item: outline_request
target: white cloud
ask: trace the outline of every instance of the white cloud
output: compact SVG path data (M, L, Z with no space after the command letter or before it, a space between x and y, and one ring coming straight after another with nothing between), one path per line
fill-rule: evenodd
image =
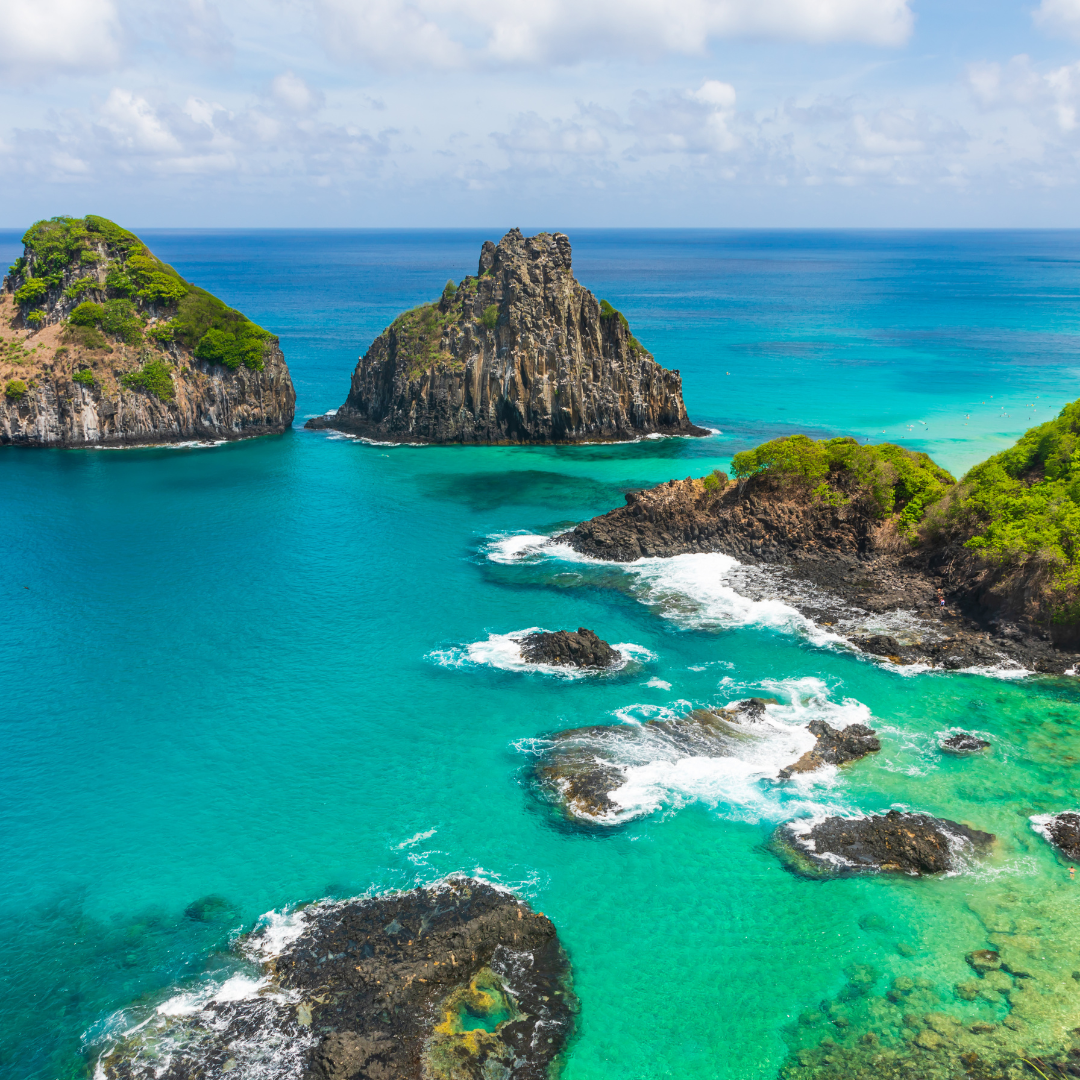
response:
M101 111L103 124L123 147L140 152L161 153L174 153L180 151L180 143L164 124L147 100L124 89L113 88Z
M309 112L320 107L323 101L322 94L312 90L303 79L289 70L273 79L271 86L272 97L290 111L297 113Z
M1061 34L1080 40L1080 0L1043 0L1038 8L1033 13L1036 24L1051 34Z
M974 98L987 111L1009 112L1035 129L1056 128L1058 132L1067 135L1077 130L1080 113L1080 62L1046 70L1040 71L1025 54L1013 57L1006 65L991 63L971 65L967 73L968 84Z
M652 59L664 54L702 54L713 38L752 37L810 42L858 41L880 46L898 46L907 40L914 22L908 0L315 0L329 49L343 60L356 59L391 68L414 63L449 68L471 65L550 65L571 64L605 55L629 55Z
M38 77L60 70L84 70L109 67L118 60L120 52L120 31L117 11L112 0L0 0L0 70L24 77Z

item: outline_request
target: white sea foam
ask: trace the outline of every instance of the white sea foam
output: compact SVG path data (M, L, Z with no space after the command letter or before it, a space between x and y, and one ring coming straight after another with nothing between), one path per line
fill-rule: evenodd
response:
M599 822L612 825L661 810L674 810L696 801L712 807L724 818L749 822L778 821L796 814L829 814L844 809L843 785L836 767L828 766L779 782L778 771L796 761L817 742L806 726L812 719L822 719L838 729L870 720L868 706L851 698L833 700L826 685L816 677L763 682L753 692L776 697L780 703L766 705L763 717L731 725L738 734L721 741L702 741L699 750L644 724L649 720L671 720L687 715L691 706L687 701L670 706L633 704L616 711L622 723L642 725L641 737L620 742L597 739L597 758L614 765L622 775L622 782L607 794L619 809ZM549 747L534 741L520 748L539 754Z
M646 686L653 688L665 690L671 690L671 683L660 679L656 677L652 677L647 681Z
M394 846L396 850L401 850L414 845L422 840L428 839L435 835L438 831L435 827L426 831L419 832L412 837Z
M433 651L428 657L444 667L488 666L502 670L541 673L567 679L576 679L599 676L624 669L629 664L640 665L656 659L655 654L643 646L627 642L611 644L621 657L620 661L606 669L585 669L569 666L527 662L522 656L520 639L533 633L544 632L541 627L531 627L505 634L490 634L487 639L464 646Z

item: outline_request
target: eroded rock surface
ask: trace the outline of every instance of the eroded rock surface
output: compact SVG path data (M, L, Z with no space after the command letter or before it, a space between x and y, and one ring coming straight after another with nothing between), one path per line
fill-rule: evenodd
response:
M1080 813L1073 811L1066 811L1051 815L1038 815L1031 818L1033 827L1070 861L1080 863Z
M569 966L551 921L512 895L479 881L459 877L437 886L379 899L317 904L302 913L305 928L298 938L262 966L270 985L240 1001L209 1002L193 1015L171 1017L156 1013L149 1024L125 1036L100 1062L108 1080L201 1080L231 1073L271 1080L544 1080L572 1030L576 1004L569 982ZM257 953L258 936L247 943Z
M575 631L538 632L519 639L522 656L527 662L592 669L610 668L622 661L622 654L590 630L582 627Z
M870 815L859 818L830 817L811 825L793 821L781 826L775 835L775 847L794 869L814 875L863 871L882 871L922 875L937 874L956 869L961 852L978 853L986 851L995 839L993 835L947 819L938 819L929 815L891 810L884 815Z
M792 765L780 771L779 776L784 779L790 778L793 774L813 771L825 764L840 765L848 763L880 750L881 745L876 736L876 731L864 725L854 724L839 730L821 720L813 720L807 726L817 739L816 745Z
M355 369L348 398L335 414L308 420L306 427L337 429L380 441L438 443L547 443L630 440L649 434L707 435L686 417L679 372L663 369L632 335L624 316L599 301L573 277L569 238L559 233L528 237L514 228L498 244L484 243L477 275L447 288L439 301L403 314L374 341Z

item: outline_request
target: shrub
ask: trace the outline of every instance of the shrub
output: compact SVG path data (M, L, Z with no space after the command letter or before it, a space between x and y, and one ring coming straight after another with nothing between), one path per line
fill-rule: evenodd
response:
M456 295L457 291L457 287L452 279L448 279L443 291L443 296L452 300Z
M107 272L105 284L109 293L121 297L129 297L135 293L135 285L131 279L118 264L114 264Z
M74 326L69 325L64 334L64 340L70 343L82 346L85 348L113 352L106 339L99 329L94 326L78 325Z
M46 323L47 313L41 309L35 309L28 312L25 317L27 322L33 327L38 328Z
M703 478L703 483L706 493L711 496L720 492L727 484L729 479L726 473L716 468L714 471Z
M73 381L85 386L93 386L96 381L95 377L92 371L88 369L82 369L73 373L72 377Z
M101 262L101 257L96 251L88 250L83 250L80 254L80 263L83 265L93 265Z
M35 270L39 276L62 274L85 244L86 228L83 220L64 216L40 221L30 227L22 238L26 248L34 257Z
M104 308L98 303L87 301L81 303L74 309L69 317L69 324L77 326L93 326L101 322L104 316Z
M14 378L8 381L5 388L5 394L8 399L16 399L25 395L28 390L27 384L21 379Z
M46 296L48 289L48 283L41 278L35 277L28 280L14 292L14 298L17 305L24 306L38 302Z
M898 514L900 526L911 527L922 519L928 507L939 499L954 482L950 474L936 465L928 455L907 450L893 444L861 445L850 436L828 440L813 440L802 434L770 441L754 449L736 454L732 460L734 475L740 479L764 474L779 485L807 485L817 499L839 506L854 499L862 500L877 518Z
M130 255L125 268L128 276L136 288L139 297L148 301L169 304L178 302L189 292L189 286L173 269L151 255L145 247L138 252Z
M25 268L27 261L25 256L20 256L9 268L8 274L13 277L21 274Z
M238 325L235 332L211 328L203 335L194 351L195 358L223 365L231 370L237 370L242 364L256 370L262 370L265 339L269 335L253 324Z
M146 331L147 336L159 343L164 344L173 341L176 333L176 329L174 325L170 323L158 323Z
M139 371L123 375L121 381L126 388L141 389L164 401L172 401L175 397L175 386L171 377L171 369L169 365L159 360L150 360Z
M128 344L137 344L142 338L142 322L132 302L127 299L120 298L107 301L103 307L101 322L104 330L120 338Z
M494 329L498 320L498 306L494 303L485 308L481 316L481 322L483 326L489 329Z
M69 288L65 290L65 296L71 299L76 299L86 292L100 290L100 285L96 279L88 277L79 279L72 284Z

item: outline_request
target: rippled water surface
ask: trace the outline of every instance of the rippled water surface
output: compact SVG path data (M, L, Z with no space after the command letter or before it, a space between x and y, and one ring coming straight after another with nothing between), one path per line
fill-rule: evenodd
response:
M298 427L284 436L203 450L0 451L3 573L0 610L0 814L3 820L0 1070L9 1078L75 1076L143 1009L235 975L220 949L264 912L311 899L400 887L465 870L517 888L555 921L571 954L582 1011L566 1079L767 1077L800 1048L811 1065L826 1031L840 1046L905 1045L903 1009L883 996L897 978L916 1009L1001 1025L997 1038L1025 1047L1062 1037L1064 1013L1077 1010L1080 887L1029 824L1029 815L1080 806L1080 690L1075 680L885 671L776 601L747 599L723 556L692 556L614 568L535 551L535 539L619 503L628 488L725 466L733 451L791 430L908 441L959 474L1080 394L1080 236L1072 233L580 233L571 236L579 278L626 313L643 344L682 374L690 417L721 432L713 438L555 449L377 447L299 428L304 417L341 403L355 359L393 316L473 269L483 233L147 233L157 253L279 335L299 391ZM768 735L735 756L633 761L618 824L583 829L565 821L532 791L529 768L545 735L571 726L641 722L755 694L779 699ZM794 815L882 810L895 805L937 813L998 834L993 855L946 880L864 878L815 882L789 874L767 847L774 826ZM516 630L581 626L624 648L629 663L614 674L574 678L521 669L507 640ZM780 786L770 778L802 753L811 718L872 724L884 743L880 755ZM1010 1008L1000 993L965 999L966 952L992 945L1025 951L1040 996ZM951 727L981 732L994 746L981 757L945 758L936 743ZM14 257L16 236L0 233L0 257Z

